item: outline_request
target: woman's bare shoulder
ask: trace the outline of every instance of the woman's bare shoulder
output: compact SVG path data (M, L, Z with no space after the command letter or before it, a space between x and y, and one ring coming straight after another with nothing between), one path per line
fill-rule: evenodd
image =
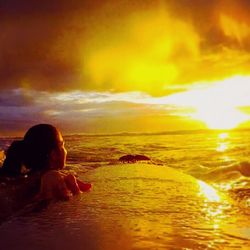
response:
M63 176L63 174L58 170L49 170L45 172L42 176L42 178L62 178Z

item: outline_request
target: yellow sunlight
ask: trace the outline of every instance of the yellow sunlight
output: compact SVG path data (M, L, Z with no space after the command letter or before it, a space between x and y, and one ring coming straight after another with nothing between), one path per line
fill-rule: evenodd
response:
M218 82L207 84L199 84L195 85L195 88L182 93L171 95L167 101L178 106L192 107L194 111L189 113L188 116L191 118L202 121L206 124L208 128L213 129L232 129L237 127L241 123L246 121L250 119L250 116L247 114L242 112L239 108L250 106L250 99L249 101L250 91L249 84L250 78L248 77L238 76Z
M107 31L108 41L102 41L101 46L93 49L91 53L84 52L84 63L90 78L96 84L100 84L105 83L105 85L112 83L116 90L121 91L125 89L130 91L139 90L150 93L158 94L162 93L162 86L173 82L179 74L180 64L182 65L186 58L193 59L199 56L199 47L200 39L195 30L189 23L172 18L166 11L159 10L152 14L148 13L133 15L129 19L126 25L122 26L117 36L113 35ZM188 39L183 39L183 37L188 37Z
M220 197L216 190L215 189L204 182L199 180L198 182L200 189L200 195L204 196L208 201L217 202L219 202L221 198Z
M205 122L208 128L213 129L232 129L236 127L242 122L246 120L247 116L236 109L237 108L231 107L227 107L223 106L223 104L220 106L213 105L213 102L209 105L203 104L199 107L197 108L197 112L192 115L193 118L200 120Z

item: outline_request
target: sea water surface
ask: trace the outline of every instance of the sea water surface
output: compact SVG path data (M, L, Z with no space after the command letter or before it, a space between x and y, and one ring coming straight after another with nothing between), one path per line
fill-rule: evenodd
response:
M175 242L172 248L168 244L169 249L246 249L250 249L250 223L247 221L250 214L250 177L243 176L237 171L224 171L227 167L245 162L250 162L250 131L220 131L216 132L200 131L194 132L182 132L151 134L126 134L94 135L64 135L66 149L68 150L67 169L73 170L81 176L103 166L111 166L119 163L118 158L127 154L142 154L148 156L152 163L162 167L167 166L202 180L208 183L227 196L232 197L233 205L229 205L223 202L218 205L216 202L208 203L205 211L209 217L208 224L194 228L197 223L196 218L186 218L182 223L177 221L186 233L186 239L180 238L173 236L167 242ZM165 218L175 216L175 210L180 209L179 205L184 206L181 202L178 205L178 199L172 201L168 208L168 213L164 214L164 210L160 211L156 209L155 213L155 218ZM0 151L5 151L12 141L19 138L6 138L0 138ZM225 224L222 230L217 223L210 224L210 217L217 218L221 225ZM156 243L160 239L154 239L155 244L141 249L159 249ZM148 229L149 225L142 225L139 231L134 230L139 234ZM185 247L185 241L182 245L180 240L197 242ZM166 224L164 229L167 233L173 226ZM164 198L157 193L159 200ZM239 219L235 219L235 215L240 215ZM159 229L158 236L162 230ZM199 211L199 213L204 213L204 211ZM143 215L147 217L147 213Z
M120 157L127 154L140 154L148 156L154 164L163 165L170 167L204 180L217 187L223 189L246 188L250 187L249 178L244 177L238 171L216 171L213 176L207 174L213 171L226 168L233 165L237 165L243 162L250 162L250 131L230 131L232 132L220 131L216 132L212 131L203 131L183 132L173 132L154 134L126 134L98 135L75 135L65 136L66 147L68 151L68 156L67 163L68 167L80 171L85 171L105 165L117 164Z

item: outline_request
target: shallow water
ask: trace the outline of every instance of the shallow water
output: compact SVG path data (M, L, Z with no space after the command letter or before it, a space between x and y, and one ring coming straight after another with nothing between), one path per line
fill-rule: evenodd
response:
M248 220L250 213L250 186L249 178L242 176L238 171L216 171L249 160L250 150L250 134L246 131L241 132L221 133L202 133L147 135L107 135L99 136L79 135L65 136L66 146L68 150L68 169L74 170L84 179L88 179L92 172L106 165L112 167L123 154L144 154L151 158L153 163L162 168L168 166L206 181L216 188L226 199L210 201L199 200L198 190L189 191L179 182L178 184L152 177L152 171L147 171L147 178L133 179L128 173L127 180L123 178L116 180L122 183L126 182L133 186L133 197L116 185L116 194L112 199L110 191L112 183L107 176L102 176L92 192L79 197L75 197L71 202L51 204L49 208L36 214L28 212L26 217L23 215L14 217L3 224L0 229L0 233L8 239L14 231L17 242L25 243L25 235L32 235L34 246L25 244L30 249L42 249L49 246L52 250L58 243L62 249L69 249L71 244L77 249L116 249L121 246L125 249L244 249L250 249L250 226ZM0 143L0 151L6 149L14 138L1 138ZM116 203L111 215L109 209L111 205L104 202L110 201L113 207ZM96 187L103 182L104 190L100 191ZM210 190L206 188L202 192L208 192L207 196L211 196ZM86 248L80 248L82 244L89 244ZM11 248L10 244L15 243L7 241L7 246ZM216 170L211 176L206 173ZM64 239L64 244L61 246L60 239ZM112 243L106 243L109 236ZM107 232L112 232L111 237ZM148 188L149 183L152 187Z
M181 170L190 174L202 175L205 171L243 161L249 161L250 151L250 135L249 131L242 131L240 132L208 132L176 134L161 134L157 135L149 134L101 135L78 135L64 136L68 153L68 165L71 167L79 167L79 171L82 167L96 167L107 164L115 164L119 157L126 154L143 154L148 156L156 163L166 165ZM0 138L0 152L8 147L13 140L18 138L6 138Z
M129 165L110 166L99 168L84 175L85 179L94 183L94 189L90 192L74 198L69 202L54 203L37 214L28 210L12 218L0 226L0 233L4 240L0 244L5 249L92 249L230 249L250 249L250 236L248 226L248 216L238 209L232 201L204 183L185 175L162 166L129 164Z

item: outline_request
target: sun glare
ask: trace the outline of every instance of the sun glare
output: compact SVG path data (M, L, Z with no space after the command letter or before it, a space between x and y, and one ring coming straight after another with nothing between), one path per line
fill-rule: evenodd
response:
M218 135L219 139L223 139L221 140L228 138L229 136L229 134L225 132L226 133L221 133Z
M204 182L202 181L198 181L198 182L200 189L200 195L204 196L208 201L217 202L221 201L219 200L221 199L216 190Z
M201 106L197 108L197 112L190 116L192 117L192 118L200 120L205 122L208 128L213 129L232 129L236 127L242 122L246 120L247 116L236 109L237 108L231 107L223 107L223 103L219 106L211 104L209 105L201 105Z
M250 78L249 77L237 76L223 81L206 84L205 83L196 85L195 88L188 91L173 95L168 98L168 102L169 102L178 106L192 107L194 111L184 115L188 116L193 119L202 121L206 124L208 128L213 129L231 129L235 128L240 124L245 121L250 120L250 116L247 114L242 112L239 108L249 106L250 104L249 98L250 94L249 82Z
M228 148L228 143L219 143L217 149L216 147L216 151L221 152L225 152Z

